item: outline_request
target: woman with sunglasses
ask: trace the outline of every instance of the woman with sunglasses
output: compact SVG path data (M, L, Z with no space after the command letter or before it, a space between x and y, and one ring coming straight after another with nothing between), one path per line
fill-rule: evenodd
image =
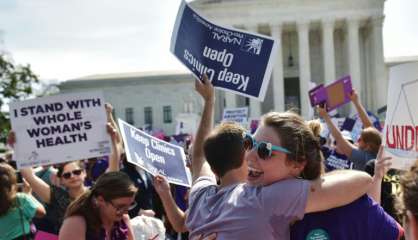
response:
M136 188L128 175L122 172L108 172L99 177L91 189L82 194L81 196L71 203L67 210L65 220L61 228L59 235L59 239L64 240L130 240L134 239L129 217L128 211L134 208Z
M245 133L244 129L236 124L223 123L211 131L214 102L213 87L205 76L201 81L195 81L196 89L205 101L202 117L195 139L192 161L193 186L190 192L188 214L186 222L191 238L202 234L217 233L218 239L290 239L289 223L303 217L304 213L319 211L348 204L365 193L371 182L371 178L365 173L357 171L340 171L323 177L315 181L301 180L301 176L313 180L320 176L322 169L322 155L316 139L301 117L292 113L271 113L264 115L254 137ZM217 185L215 174L220 180L220 185Z

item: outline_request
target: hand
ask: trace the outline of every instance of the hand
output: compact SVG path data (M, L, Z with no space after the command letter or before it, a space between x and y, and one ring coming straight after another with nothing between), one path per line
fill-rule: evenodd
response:
M358 103L359 102L358 95L355 89L353 89L349 96L350 100L354 103Z
M119 138L119 134L116 128L109 122L106 125L107 131L111 138L114 143L118 143Z
M326 109L326 105L324 102L323 106L318 105L316 108L317 111L320 117L324 118L328 116L328 113Z
M16 142L16 136L14 131L12 130L10 130L8 134L7 140L7 144L12 147L14 147L14 145Z
M154 187L157 192L160 196L166 194L171 194L170 190L170 186L166 178L160 175L158 175L154 177L153 182Z
M112 114L113 108L113 106L109 103L105 103L105 107L107 115Z
M201 81L197 79L195 81L195 90L203 97L205 101L213 101L214 99L214 89L212 84L208 79L206 74L204 74L201 80Z
M383 155L384 149L381 145L378 153L377 156L375 163L374 172L374 178L381 179L383 179L384 176L390 168L391 164L392 157L384 157Z

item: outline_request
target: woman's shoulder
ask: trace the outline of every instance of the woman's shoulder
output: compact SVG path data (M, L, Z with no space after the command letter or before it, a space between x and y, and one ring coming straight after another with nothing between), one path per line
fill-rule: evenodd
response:
M76 216L72 216L65 218L65 219L60 230L59 237L61 239L82 239L85 237L86 231L87 228L85 219L81 216L75 215Z
M79 224L86 225L86 221L84 217L79 215L73 215L75 216L66 217L64 221L68 223L77 224Z
M64 219L63 225L66 225L71 226L72 229L77 230L82 230L87 228L87 224L85 219L83 216L75 215L73 216L71 216Z

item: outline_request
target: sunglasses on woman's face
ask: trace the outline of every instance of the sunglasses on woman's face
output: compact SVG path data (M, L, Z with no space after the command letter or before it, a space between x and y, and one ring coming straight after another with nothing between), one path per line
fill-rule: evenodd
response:
M82 172L84 170L80 169L75 169L77 170L74 170L70 172L63 173L62 176L65 179L70 179L72 175L77 176L79 176Z
M278 146L276 146L268 142L264 142L264 141L257 142L251 134L246 133L244 137L243 143L244 149L249 150L256 148L258 156L262 159L265 160L271 157L272 153L275 152L282 152L288 154L291 152L285 148Z

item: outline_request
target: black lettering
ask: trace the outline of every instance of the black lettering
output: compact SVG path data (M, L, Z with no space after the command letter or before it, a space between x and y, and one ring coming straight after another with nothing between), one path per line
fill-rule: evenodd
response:
M46 120L46 117L48 116L36 116L38 117L33 117L33 119L36 125L40 125L40 124L44 125Z
M36 129L27 129L27 132L31 138L36 137L40 136L39 135L39 128L34 128Z
M90 121L85 121L84 124L84 129L87 130L91 129L92 127L92 125Z
M77 109L79 108L80 102L79 100L74 100L76 101L70 101L66 102L67 105L70 110Z

